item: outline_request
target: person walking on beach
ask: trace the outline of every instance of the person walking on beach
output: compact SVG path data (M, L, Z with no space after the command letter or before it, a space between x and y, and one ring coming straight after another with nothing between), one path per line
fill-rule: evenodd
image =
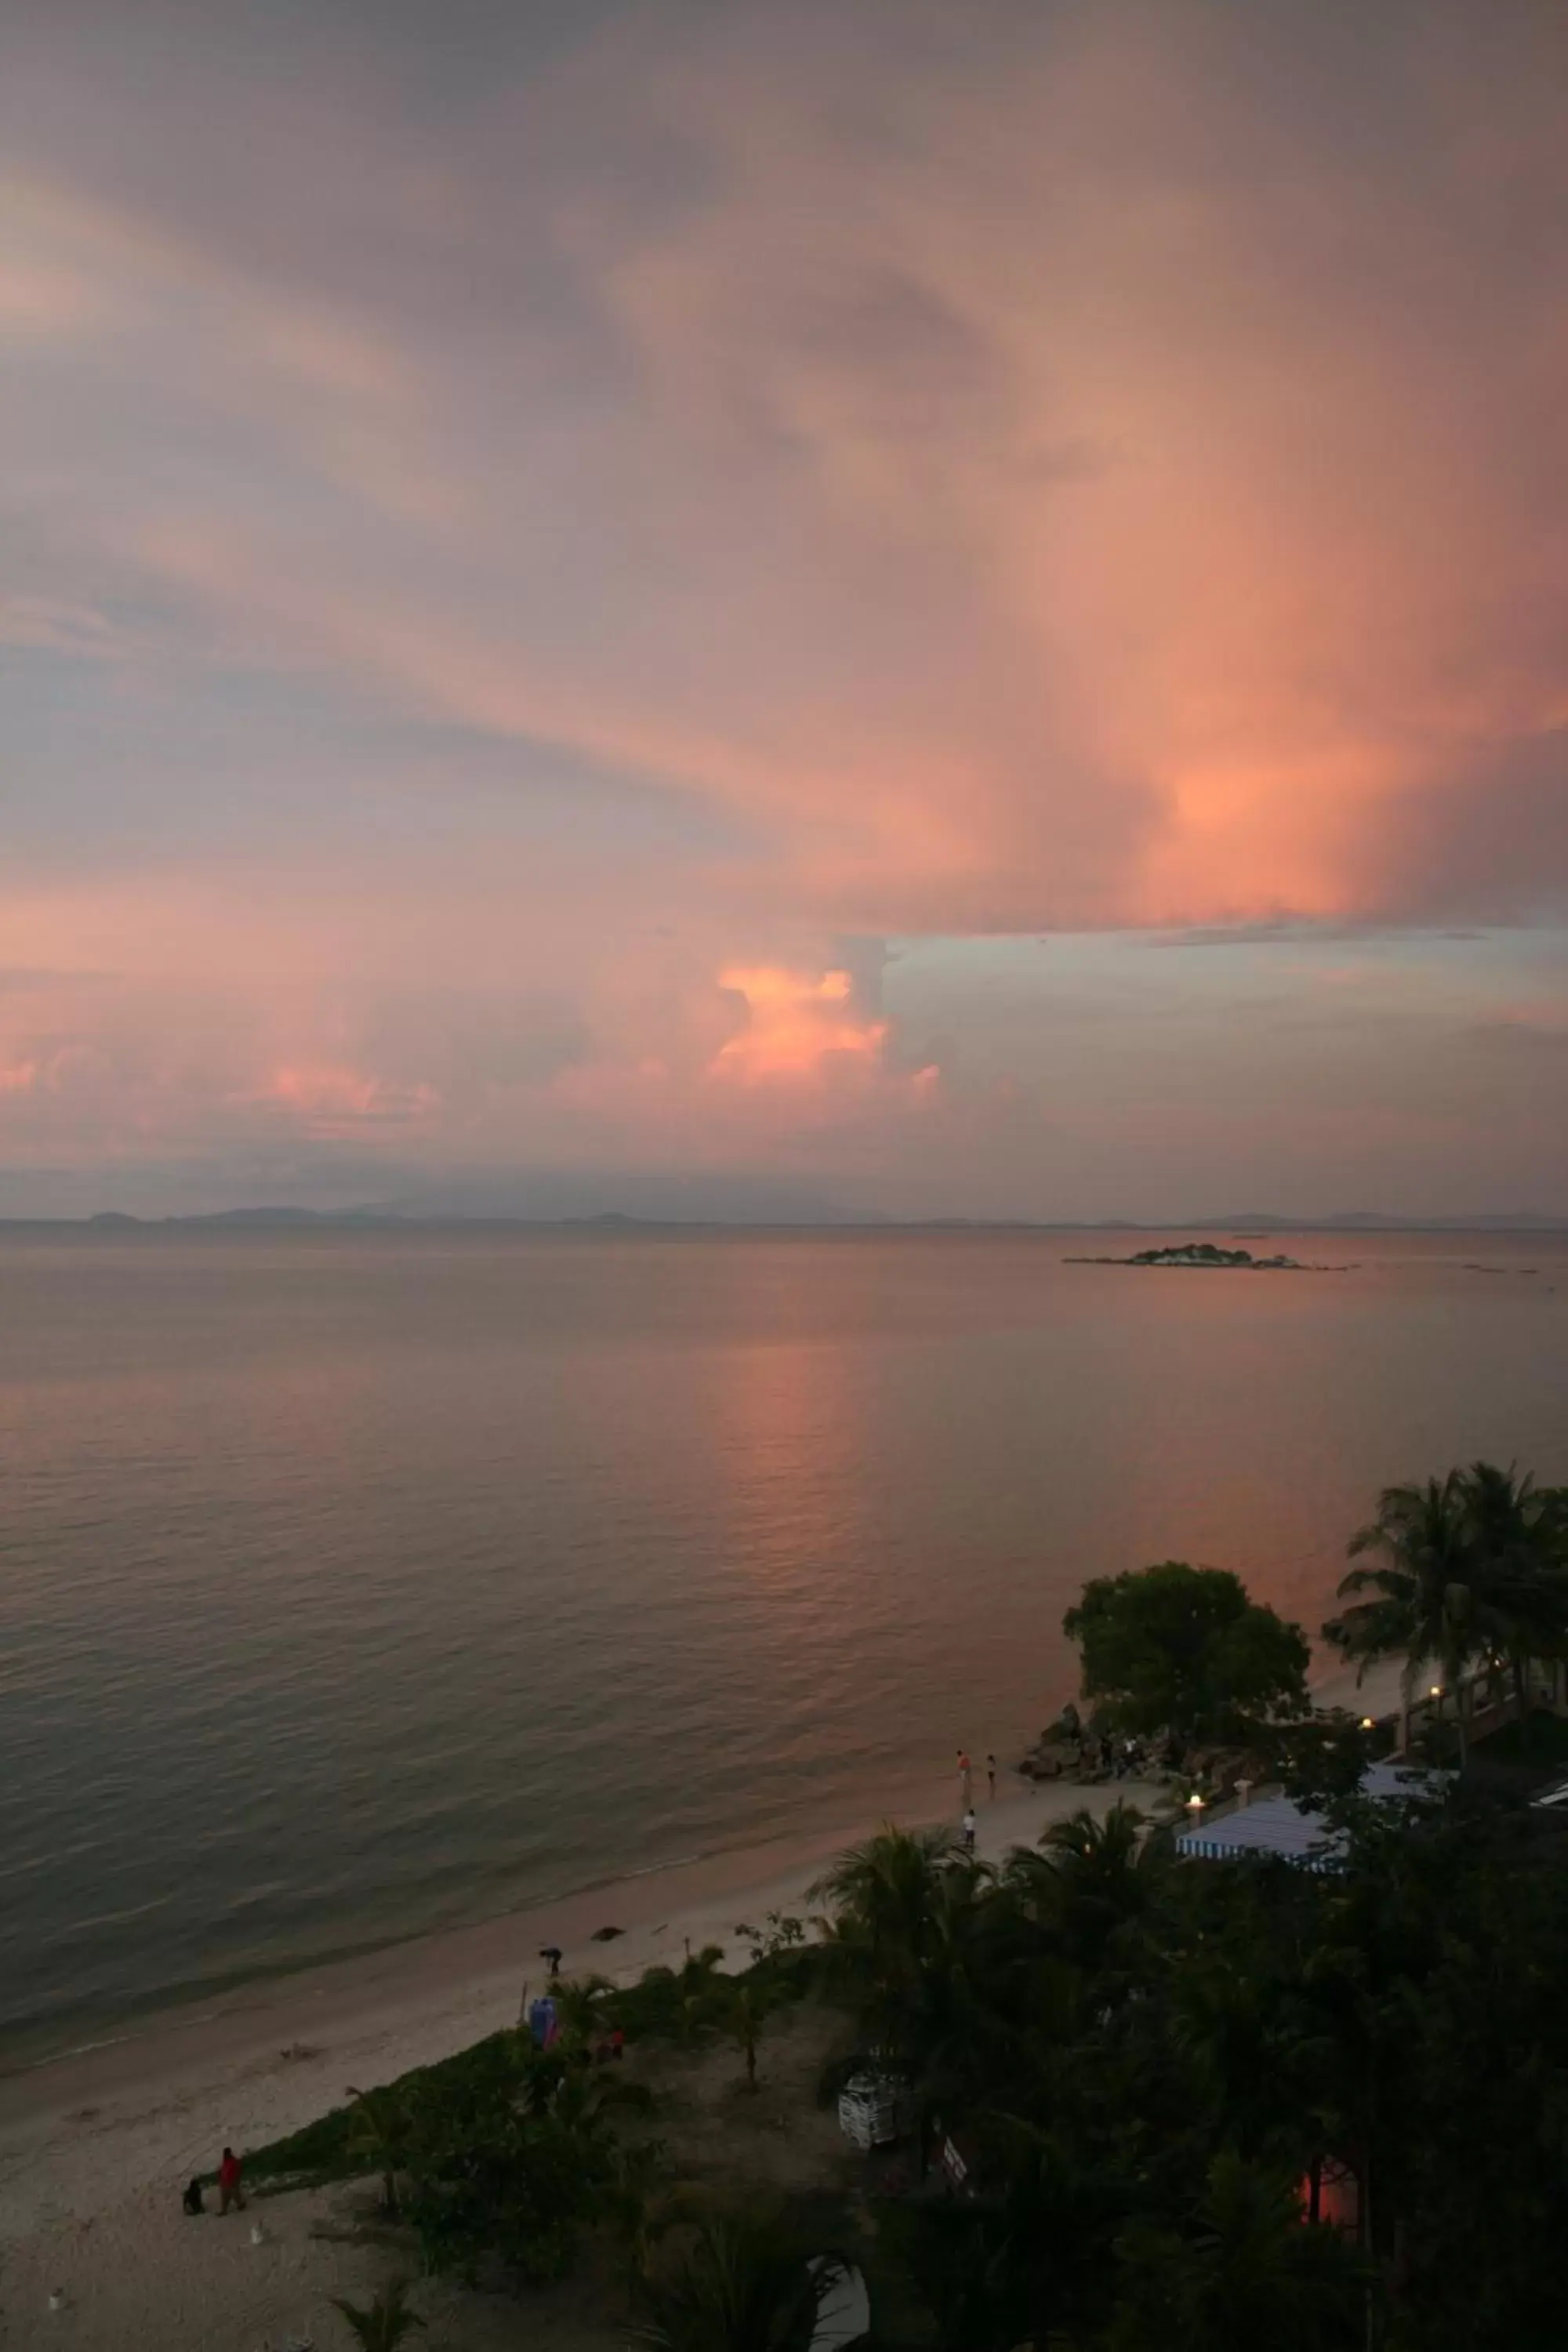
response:
M232 2205L243 2211L247 2206L242 2186L240 2162L231 2147L225 2146L217 2173L220 2200L220 2215L226 2214Z
M560 1948L552 1946L540 1948L540 1957L545 1959L548 1964L550 1980L553 1980L559 1978L563 1953Z
M962 1838L963 1852L972 1857L974 1852L977 1825L976 1817L972 1809L966 1809L963 1819Z
M972 1770L971 1760L967 1752L961 1748L957 1753L957 1769L960 1781L962 1803L966 1811L972 1801Z
M990 1797L994 1801L996 1792L997 1764L994 1753L988 1753L986 1759L986 1769Z

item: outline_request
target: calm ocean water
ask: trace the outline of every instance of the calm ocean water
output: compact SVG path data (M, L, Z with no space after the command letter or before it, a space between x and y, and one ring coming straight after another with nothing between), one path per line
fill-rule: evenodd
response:
M1377 1485L1483 1453L1568 1480L1568 1238L1289 1237L1280 1246L1352 1271L1259 1276L1066 1265L1064 1252L1138 1244L1058 1235L615 1236L434 1230L0 1234L0 2026L18 2047L82 2040L137 2007L795 1827L861 1819L881 1790L944 1766L959 1742L1009 1757L1058 1704L1072 1678L1059 1618L1087 1575L1174 1556L1227 1566L1314 1628Z

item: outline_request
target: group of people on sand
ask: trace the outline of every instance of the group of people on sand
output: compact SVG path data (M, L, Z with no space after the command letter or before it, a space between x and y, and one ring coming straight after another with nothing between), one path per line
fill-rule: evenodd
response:
M968 1751L961 1748L957 1751L956 1763L962 1805L961 1843L964 1853L971 1854L974 1853L978 1823L973 1808L973 1769ZM997 1780L997 1764L994 1753L986 1753L984 1764L990 1799L995 1800Z
M1100 1779L1135 1778L1174 1762L1170 1737L1157 1741L1114 1736L1109 1732L1083 1725L1077 1706L1069 1701L1060 1712L1058 1735L1072 1754L1074 1772Z

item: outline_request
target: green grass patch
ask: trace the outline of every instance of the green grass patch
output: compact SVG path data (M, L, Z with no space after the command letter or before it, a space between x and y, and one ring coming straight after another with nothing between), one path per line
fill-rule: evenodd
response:
M350 2103L330 2111L299 2131L244 2154L244 2169L247 2187L271 2179L323 2181L370 2173L376 2168L350 2153L355 2110ZM511 2042L512 2032L504 2030L430 2066L414 2069L395 2079L394 2087L405 2092L416 2088L439 2090L445 2082L455 2084L460 2074L473 2066L476 2053Z

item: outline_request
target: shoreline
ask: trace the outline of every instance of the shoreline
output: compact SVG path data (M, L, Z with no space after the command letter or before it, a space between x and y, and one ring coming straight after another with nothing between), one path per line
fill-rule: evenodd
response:
M303 2340L326 2293L363 2288L366 2255L334 2243L330 2194L269 2197L255 2216L260 2233L185 2221L179 2192L191 2175L210 2170L225 2144L243 2152L297 2130L344 2102L351 2084L371 2087L441 2059L519 2020L525 2000L546 1981L541 1945L561 1945L568 1975L591 1971L620 1982L716 1942L731 1966L751 1960L734 1931L773 1909L808 1911L806 1890L839 1853L890 1819L916 1828L955 1823L955 1787L945 1773L868 1806L861 1818L662 1866L481 1922L233 1988L208 2000L130 2020L123 2033L0 2076L0 2333L17 2347L68 2342L79 2352L152 2352L165 2343L202 2342L212 2352L253 2352L260 2344ZM1148 1781L1022 1783L1007 1771L997 1797L977 1796L979 1854L994 1861L1081 1807L1100 1817L1121 1800L1152 1811L1170 1792ZM1334 1669L1314 1691L1319 1701L1381 1713L1397 1670L1372 1674L1358 1695L1352 1672ZM432 2325L431 2346L489 2343L466 2303L460 2316ZM623 1931L606 1944L593 1939L607 1925Z
M909 1826L937 1826L956 1817L937 1787L927 1786L925 1801L815 1833L665 1867L488 1921L275 1979L258 1979L209 2000L155 2014L112 2040L0 2077L0 2245L10 2251L29 2239L68 2242L119 2203L153 2192L175 2212L178 2189L192 2172L209 2168L222 2145L258 2146L299 2128L343 2101L349 2084L383 2083L517 2021L525 1998L544 1984L543 1942L564 1948L567 1975L595 1971L619 1982L712 1941L724 1946L727 1959L750 1960L734 1930L772 1909L805 1909L806 1889L843 1849L894 1816ZM1131 1780L1089 1787L1059 1782L977 1798L978 1852L993 1860L1082 1805L1100 1814L1121 1798L1149 1809L1165 1791ZM607 1944L592 1939L602 1925L624 1931Z
M222 1985L131 2011L79 2042L47 2043L47 2026L14 2033L11 2053L0 2047L0 2195L4 2185L3 2135L15 2114L28 2107L27 2084L74 2073L140 2075L153 2054L202 2046L208 2030L270 2037L273 2021L294 2014L331 2015L340 2002L405 1999L442 1982L481 1982L537 1962L538 1937L563 1941L574 1967L621 1978L625 1946L658 1933L653 1912L705 1906L721 1895L771 1895L778 1885L803 1895L802 1868L821 1869L841 1851L889 1821L922 1828L957 1820L945 1774L885 1788L857 1818L827 1831L786 1832L649 1864L641 1870L597 1878L468 1922L379 1941L289 1967L258 1969ZM1004 1765L998 1798L977 1797L983 1853L990 1821L1042 1804L1058 1818L1069 1790L1085 1801L1137 1787L1148 1802L1159 1792L1137 1784L1033 1783ZM1354 1668L1336 1664L1311 1687L1315 1704L1383 1716L1398 1711L1397 1663L1379 1662L1358 1686ZM593 1912L595 1924L628 1931L599 1945L584 1921ZM581 1951L563 1941L570 1937L588 1939Z
M442 2058L518 2020L527 1997L545 1982L542 1944L562 1946L568 1975L594 1972L620 1982L714 1942L732 1963L751 1958L734 1931L773 1909L807 1910L806 1890L839 1853L891 1819L915 1828L955 1823L954 1790L946 1773L870 1804L858 1819L643 1871L479 1922L233 1987L211 1998L128 2020L124 2031L72 2051L44 2055L0 2078L0 2279L87 2276L112 2238L177 2226L179 2189L191 2174L211 2168L222 2146L256 2147L298 2129L343 2102L352 2083L368 2087ZM978 1853L993 1861L1081 1807L1100 1815L1122 1800L1152 1811L1169 1792L1144 1781L1020 1783L1009 1770L996 1797L977 1795ZM1397 1703L1397 1667L1374 1670L1357 1692L1352 1670L1336 1667L1314 1688L1317 1702L1382 1715ZM605 1926L621 1931L606 1943L594 1937Z
M0 2032L0 2121L11 2086L30 2075L180 2030L194 2021L226 2016L285 1999L289 1986L331 1984L344 1971L372 1981L396 1975L400 1956L413 1965L423 1955L497 1942L518 1922L574 1916L595 1898L620 1897L623 1912L641 1908L636 1891L646 1883L683 1882L689 1874L710 1874L716 1886L731 1882L738 1867L748 1885L759 1875L754 1864L783 1869L798 1856L822 1853L829 1858L887 1821L927 1826L957 1815L946 1801L952 1775L906 1776L890 1777L868 1790L865 1809L827 1832L788 1827L651 1862L639 1868L588 1876L461 1920L375 1937L294 1959L267 1962L204 1985L198 1981L140 2001L119 2015L79 2019L80 2039L60 2038L47 2015ZM1008 1764L999 1769L999 1784L1023 1793L1031 1785ZM59 2033L71 2034L69 2022L58 2021ZM1018 1734L1019 1751L1029 1743Z

